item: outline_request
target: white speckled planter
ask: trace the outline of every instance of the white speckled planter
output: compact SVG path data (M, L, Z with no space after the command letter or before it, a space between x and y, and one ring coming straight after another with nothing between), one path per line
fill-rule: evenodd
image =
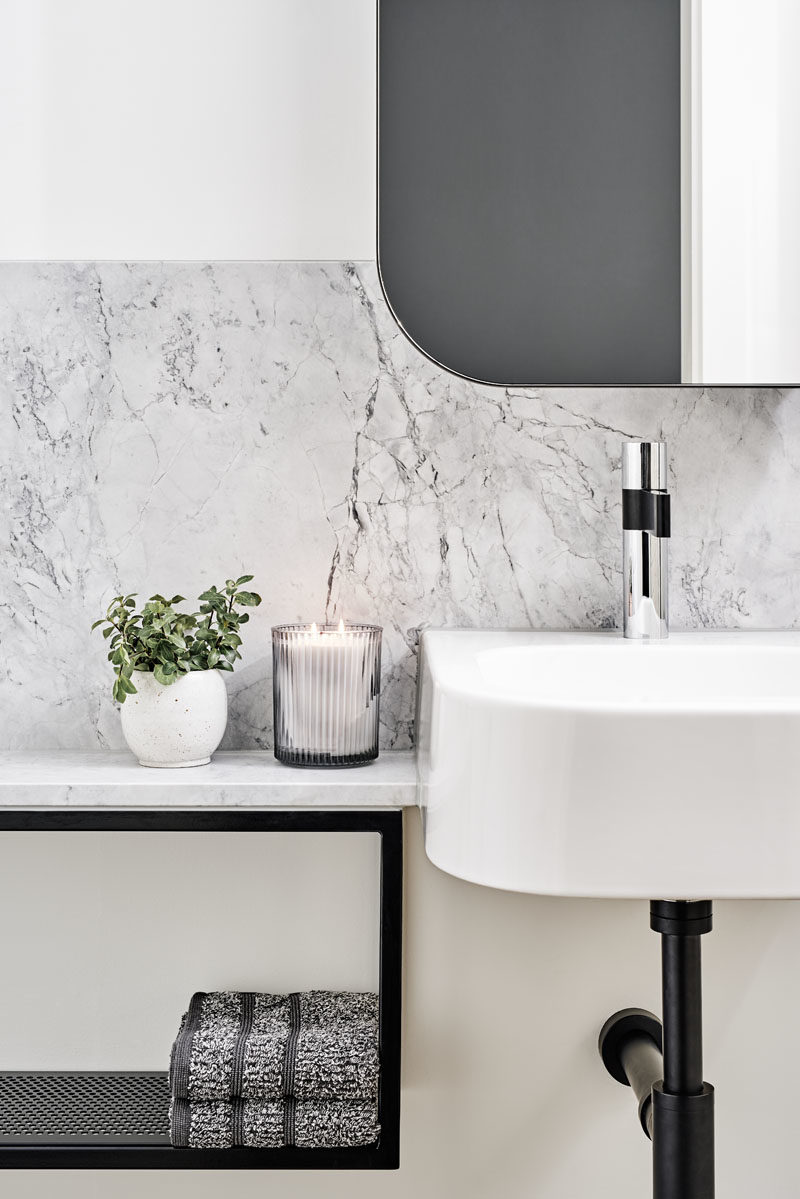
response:
M128 696L121 708L122 731L131 750L143 766L169 768L189 767L206 764L222 739L227 724L227 693L222 674L216 669L188 673L170 686L159 684L152 673L136 671L132 678L138 694Z

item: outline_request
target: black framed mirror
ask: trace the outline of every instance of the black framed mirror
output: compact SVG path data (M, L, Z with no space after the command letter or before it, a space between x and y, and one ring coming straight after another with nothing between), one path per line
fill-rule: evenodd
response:
M379 267L387 300L403 330L431 359L470 379L509 386L729 384L790 386L800 375L800 240L791 211L800 211L800 142L787 134L800 120L800 86L794 83L800 16L780 0L379 0ZM765 96L782 109L773 121Z

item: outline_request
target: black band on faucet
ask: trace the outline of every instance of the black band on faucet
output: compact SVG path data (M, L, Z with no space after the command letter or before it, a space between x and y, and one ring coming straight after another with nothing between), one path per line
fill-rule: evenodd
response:
M623 489L623 529L647 531L658 537L669 538L671 533L670 510L670 497L668 493L634 489Z

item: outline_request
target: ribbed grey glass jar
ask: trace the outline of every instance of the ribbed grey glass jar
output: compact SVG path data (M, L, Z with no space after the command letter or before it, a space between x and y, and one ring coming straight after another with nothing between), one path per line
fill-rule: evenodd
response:
M289 624L272 627L275 758L283 762L306 767L343 767L365 763L378 758L378 740L382 627L363 624L344 625L341 621L338 626Z

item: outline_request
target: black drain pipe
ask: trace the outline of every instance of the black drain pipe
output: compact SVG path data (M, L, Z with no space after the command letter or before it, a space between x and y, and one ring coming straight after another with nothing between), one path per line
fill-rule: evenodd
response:
M651 927L662 936L662 984L663 1024L650 1012L634 1008L624 1009L608 1019L600 1032L599 1050L608 1072L619 1082L631 1086L637 1098L641 1125L653 1143L653 1199L714 1199L714 1090L703 1079L702 1050L702 999L700 937L712 927L711 901L652 901L651 906Z

